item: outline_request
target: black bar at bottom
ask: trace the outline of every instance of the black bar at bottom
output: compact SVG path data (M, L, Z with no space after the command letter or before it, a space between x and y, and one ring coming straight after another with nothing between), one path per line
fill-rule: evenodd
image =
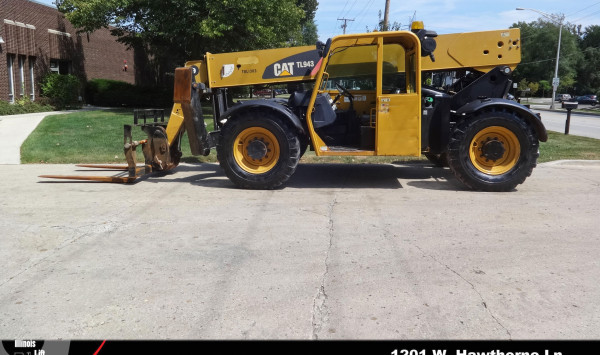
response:
M33 355L107 355L128 353L135 354L246 354L276 355L289 354L315 355L350 354L385 355L550 355L565 355L596 354L600 353L600 340L568 341L555 341L551 340L531 341L518 340L514 341L426 341L412 340L402 341L398 340L372 341L305 340L249 341L230 340L220 341L213 340L197 341L193 340L173 341L147 340L143 341L99 340L74 341L4 340L0 354L6 353L12 355L29 352Z

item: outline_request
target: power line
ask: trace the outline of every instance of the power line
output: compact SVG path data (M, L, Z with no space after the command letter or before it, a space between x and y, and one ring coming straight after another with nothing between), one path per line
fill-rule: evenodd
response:
M573 21L565 21L565 20L567 16L566 15L563 19L565 25L569 23L576 26L576 22L588 17L593 16L596 14L600 13L600 10L599 10L592 13ZM594 4L576 12L568 16L570 16L585 10L598 4L600 4L600 2ZM535 34L536 33L525 36L521 36L521 40L537 35ZM538 16L536 20L537 20L541 19ZM544 17L546 16L541 16Z
M586 18L597 14L600 13L600 10L594 12L590 14L584 16L580 18L573 21L565 21L567 17L570 17L576 14L586 10L599 4L600 4L600 2L597 2L593 4L586 7L582 9L565 16L563 13L563 19L564 23L570 23L575 24L579 21ZM536 19L536 20L540 18L539 15ZM530 17L531 20L534 17ZM557 16L553 14L552 14L550 15ZM547 17L545 16L541 15L543 16L541 17Z
M374 0L369 0L371 1L366 2L365 6L362 9L360 13L362 14L360 18L360 22L357 21L357 22L351 24L350 26L351 30L354 26L355 23L358 27L359 24L362 25L367 14L366 14L365 10L371 5Z
M566 16L567 17L568 17L581 12L590 8L599 4L600 4L600 2L596 2L598 3L595 3L578 11L577 11Z
M355 5L357 1L358 0L354 0L354 1L351 6L348 10L346 14L345 13L344 17L348 16L351 11Z
M573 21L573 22L577 22L581 20L594 15L600 13L600 10L597 11L585 16Z
M522 66L523 65L539 63L544 62L551 61L555 61L555 58L550 58L552 59L548 59L535 61L523 63L519 63L518 66Z
M339 15L339 17L341 17L343 13L346 8L346 7L348 4L350 0L346 0L346 2L344 6Z

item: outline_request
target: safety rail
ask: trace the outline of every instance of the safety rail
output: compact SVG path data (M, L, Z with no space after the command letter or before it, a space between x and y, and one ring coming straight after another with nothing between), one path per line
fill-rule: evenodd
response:
M166 125L165 118L164 109L134 109L134 126L155 125ZM142 123L140 124L140 120Z

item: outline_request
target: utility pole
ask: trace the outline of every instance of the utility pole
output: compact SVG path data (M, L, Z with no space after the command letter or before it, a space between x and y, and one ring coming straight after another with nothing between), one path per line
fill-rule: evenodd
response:
M386 0L384 16L383 31L388 31L389 18L389 14L390 0Z
M540 14L555 23L559 25L559 33L557 49L554 78L553 76L552 85L553 89L552 98L550 109L554 109L557 88L558 88L560 81L558 75L561 41L563 24L564 22L565 16L564 14L560 15L549 14L538 10L526 8L516 8L516 10L528 10L533 11Z
M339 18L336 20L343 21L344 21L344 24L340 26L343 30L343 34L346 34L347 22L348 21L354 21L354 19L340 18Z

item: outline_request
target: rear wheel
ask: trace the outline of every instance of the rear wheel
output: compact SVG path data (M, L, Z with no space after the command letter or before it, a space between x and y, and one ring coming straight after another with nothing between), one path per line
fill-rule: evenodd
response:
M300 156L300 144L297 134L283 121L279 117L268 113L252 112L228 121L222 129L217 150L218 159L228 178L239 187L251 189L272 189L279 186L289 179L295 170Z
M454 130L451 137L448 153L448 164L455 175L459 180L472 189L488 191L509 191L525 181L537 163L539 143L534 130L522 119L513 112L496 110L479 112L476 116L459 123Z

